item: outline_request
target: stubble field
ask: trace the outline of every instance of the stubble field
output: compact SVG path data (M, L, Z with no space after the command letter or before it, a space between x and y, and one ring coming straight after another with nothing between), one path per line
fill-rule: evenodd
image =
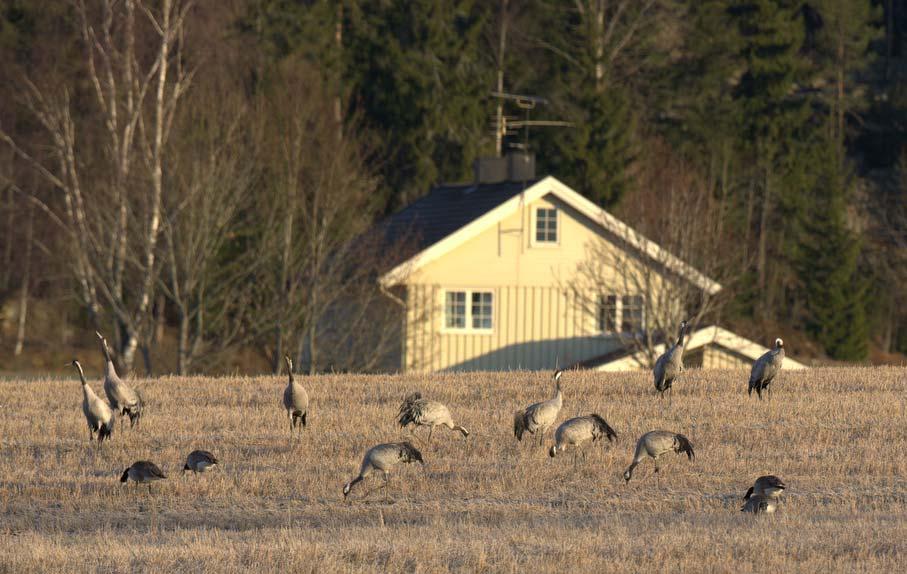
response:
M744 371L688 371L679 383L671 407L655 398L648 374L566 372L562 379L566 399L558 420L597 411L618 431L618 442L589 445L587 460L574 467L570 455L549 460L550 432L544 448L512 438L512 412L553 394L550 373L483 373L424 375L300 377L311 398L309 425L300 439L291 441L281 400L286 378L166 378L128 381L141 390L149 405L140 429L118 431L100 451L88 443L78 380L0 381L0 572L70 571L319 572L335 571L494 572L632 571L803 572L904 571L907 560L907 370L894 368L840 368L781 373L770 401L746 397ZM421 447L427 465L401 465L391 477L390 502L385 505L378 478L371 478L344 503L341 487L357 473L363 452L373 444L409 438L393 421L402 396L415 390L447 404L471 437L437 428L430 448ZM694 445L697 459L668 455L656 480L651 461L644 462L628 485L621 479L639 434L661 428L685 434ZM774 517L739 513L741 495L757 476L779 474L789 486ZM117 481L124 469L139 458L155 461L170 477L152 490ZM221 468L200 477L179 474L187 453L196 448L210 449L222 461ZM93 388L103 396L98 373L88 375Z

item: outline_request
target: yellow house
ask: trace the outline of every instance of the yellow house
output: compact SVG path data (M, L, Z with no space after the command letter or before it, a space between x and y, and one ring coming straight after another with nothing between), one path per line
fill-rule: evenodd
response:
M403 371L546 369L580 363L622 349L620 334L643 331L646 327L643 293L628 293L616 279L608 284L591 286L582 294L575 284L577 269L587 260L589 244L606 245L608 249L632 251L630 263L648 258L659 261L669 272L714 295L722 286L699 273L553 177L516 181L498 174L483 178L480 173L475 183L441 186L389 219L384 226L391 240L409 236L416 247L415 253L379 278L383 288L406 306L400 364Z

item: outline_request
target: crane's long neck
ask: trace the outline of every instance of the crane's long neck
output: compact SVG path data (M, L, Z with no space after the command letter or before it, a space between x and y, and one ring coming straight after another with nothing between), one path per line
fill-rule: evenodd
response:
M106 340L102 340L102 349L104 353L106 361L105 364L105 377L116 377L117 374L114 363L112 359L110 351L108 346Z
M87 382L85 378L83 370L81 366L77 361L75 365L78 371L81 383L83 387L83 388L87 386Z
M681 349L683 348L685 328L685 325L681 325L680 329L679 330L678 337L675 345Z
M94 397L94 393L90 386L88 386L84 374L83 370L80 364L76 363L75 365L78 370L83 392L83 397L86 401Z
M562 395L562 391L561 386L559 380L556 385L556 390L554 400L557 406L561 407L563 402Z

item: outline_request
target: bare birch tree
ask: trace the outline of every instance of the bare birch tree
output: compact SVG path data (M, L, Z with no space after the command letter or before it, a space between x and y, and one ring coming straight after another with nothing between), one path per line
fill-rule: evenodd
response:
M188 104L185 121L197 124L192 129L186 128L173 144L175 153L163 207L163 271L160 276L160 288L174 306L178 329L177 374L187 374L199 359L213 360L218 352L245 341L247 316L244 285L253 270L230 262L229 245L238 234L239 212L248 208L257 170L251 144L247 144L243 132L247 118L241 104L212 106L207 98L196 98L195 102Z
M327 317L366 283L375 292L372 301L379 301L374 271L380 259L362 243L364 234L371 225L378 204L375 195L376 183L367 170L361 145L349 131L356 121L348 119L344 137L336 138L338 127L333 112L333 95L325 88L318 72L298 62L280 69L263 106L265 148L262 156L267 158L265 195L259 203L260 209L256 216L261 223L260 247L253 256L269 261L260 280L254 283L257 318L273 317L273 326L264 348L276 372L285 353L293 353L310 372L316 372L322 363L319 336L327 327ZM371 307L357 303L356 308L367 314ZM358 328L355 321L344 326L349 329Z
M633 319L634 326L641 322L643 329L624 330L617 325L613 334L632 352L641 352L650 367L658 357L654 347L674 335L681 320L687 320L694 329L705 320L717 320L733 280L732 262L741 255L733 249L725 225L730 207L729 200L708 187L683 161L671 155L666 147L655 142L650 146L652 158L641 167L639 189L623 202L620 215L629 226L626 239L612 236L587 246L587 256L571 284L588 313L607 322L603 314L614 313L606 298L609 293L619 298L610 304L621 307L621 297L641 297L641 316ZM720 292L707 286L713 282L723 286Z
M159 270L158 257L161 230L164 175L167 168L166 150L176 109L190 83L193 73L184 67L183 29L192 1L162 0L151 5L141 0L103 1L90 7L82 0L75 0L73 6L80 23L89 93L79 92L79 83L60 86L24 77L21 82L22 103L43 128L52 154L39 154L27 149L1 129L0 137L20 159L26 161L61 195L62 207L56 201L44 202L44 208L64 230L71 248L71 265L82 299L92 321L99 327L108 311L114 323L123 366L130 370L138 347L145 344L152 323L150 315ZM81 108L89 102L94 109L72 114L77 100ZM146 346L146 369L151 369ZM152 46L150 50L136 48Z

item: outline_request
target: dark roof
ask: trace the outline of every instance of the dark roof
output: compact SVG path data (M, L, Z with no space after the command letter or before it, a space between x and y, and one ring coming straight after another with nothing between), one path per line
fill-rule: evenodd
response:
M524 182L446 184L433 188L429 194L387 218L381 225L386 241L391 244L405 243L419 251L426 249L466 225L509 200L535 184L539 180L531 180Z

